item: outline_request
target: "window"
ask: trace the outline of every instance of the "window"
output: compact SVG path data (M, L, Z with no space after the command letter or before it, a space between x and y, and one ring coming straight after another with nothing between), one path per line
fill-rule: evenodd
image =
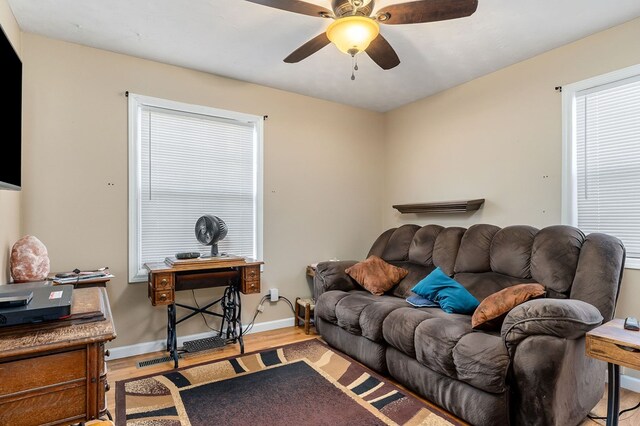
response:
M219 243L219 251L258 259L262 259L262 140L263 118L200 106L129 94L129 282L146 281L147 275L143 263L160 261L179 252L197 251L208 255L211 249L199 243L195 236L195 223L200 216L207 214L215 215L224 220L229 229L228 236Z
M626 267L640 269L640 65L563 87L563 216L563 222L578 227L586 233L601 232L617 236L625 245L627 253Z

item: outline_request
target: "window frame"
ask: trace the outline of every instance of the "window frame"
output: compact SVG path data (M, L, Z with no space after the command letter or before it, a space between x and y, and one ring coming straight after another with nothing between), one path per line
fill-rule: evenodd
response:
M128 92L128 157L129 200L128 219L129 224L128 241L129 246L128 261L128 282L134 283L147 281L147 271L141 266L141 130L140 113L143 107L152 107L183 112L210 116L227 120L248 122L254 125L254 136L256 140L256 151L254 170L256 182L255 217L255 231L257 260L263 260L263 174L264 160L263 153L264 131L264 117L204 106L169 100L136 94Z
M570 84L562 86L562 189L561 222L566 225L577 226L578 221L577 192L577 184L576 133L576 95L581 92L599 87L613 84L621 81L640 76L640 64L638 64ZM632 269L640 269L640 258L634 258L626 257L625 268Z

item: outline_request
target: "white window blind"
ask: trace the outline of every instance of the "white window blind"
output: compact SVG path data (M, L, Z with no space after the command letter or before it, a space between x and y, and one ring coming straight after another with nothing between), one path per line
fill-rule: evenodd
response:
M136 195L130 219L133 224L130 237L130 281L147 280L142 264L161 261L175 253L196 251L205 254L210 254L210 247L200 244L195 237L195 224L198 218L206 214L218 216L228 225L229 233L218 245L220 252L255 258L260 258L260 165L261 117L250 120L233 118L233 113L225 114L220 111L174 103L163 104L161 99L151 102L138 102L134 112L137 129L130 134L136 139L133 151L138 160L133 168Z
M576 92L575 101L575 143L577 214L577 226L586 233L601 232L616 236L622 240L626 247L628 259L640 259L640 78L636 77Z

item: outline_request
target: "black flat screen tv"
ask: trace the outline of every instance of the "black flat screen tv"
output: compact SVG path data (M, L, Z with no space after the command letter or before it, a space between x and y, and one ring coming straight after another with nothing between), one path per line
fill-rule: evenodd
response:
M0 115L0 133L2 142L0 144L0 189L21 190L21 161L22 117L22 63L20 59L3 30L0 30L0 78L2 90L2 102L4 106L4 113Z

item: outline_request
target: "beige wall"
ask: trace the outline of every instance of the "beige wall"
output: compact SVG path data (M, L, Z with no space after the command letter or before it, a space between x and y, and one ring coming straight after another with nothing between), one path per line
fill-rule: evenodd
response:
M503 226L513 224L528 224L540 227L561 222L561 158L562 132L561 95L554 90L555 86L571 83L640 63L640 18L594 35L393 111L387 115L387 175L383 209L385 228L405 223L432 223L467 226L476 223L491 223ZM473 215L440 215L433 216L399 215L390 205L398 203L485 198L485 206ZM626 269L616 316L640 316L640 271Z
M11 247L20 236L21 200L21 193L17 191L0 190L0 284L4 284L10 281L9 263L9 259ZM0 0L0 25L18 53L21 57L21 34L16 20L6 0Z
M127 192L127 101L124 91L270 117L265 123L264 152L264 253L263 294L271 287L279 288L280 294L292 299L310 294L311 288L304 274L306 264L330 258L362 258L380 229L381 217L379 213L383 141L383 120L380 114L212 75L49 39L25 33L23 39L26 84L24 109L26 162L24 192L24 228L48 245L53 270L109 266L116 277L107 288L119 336L112 346L122 346L165 338L166 316L164 308L151 308L144 283L127 284L128 217ZM281 302L276 305L266 304L265 312L258 317L259 322L293 317L288 305ZM196 317L180 325L179 335L207 331L200 318ZM251 318L260 296L243 296L243 315L245 323ZM201 290L197 292L201 303L221 290ZM178 294L183 302L191 302L189 291Z

